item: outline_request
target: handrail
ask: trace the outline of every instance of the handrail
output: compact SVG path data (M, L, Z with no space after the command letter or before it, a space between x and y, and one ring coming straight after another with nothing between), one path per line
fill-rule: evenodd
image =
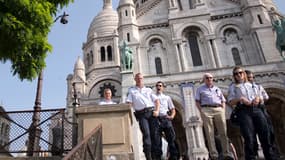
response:
M85 136L83 140L74 147L63 159L64 160L77 160L81 159L85 160L86 159L95 160L99 159L99 160L103 158L102 136L102 125L100 124L95 128L86 136Z

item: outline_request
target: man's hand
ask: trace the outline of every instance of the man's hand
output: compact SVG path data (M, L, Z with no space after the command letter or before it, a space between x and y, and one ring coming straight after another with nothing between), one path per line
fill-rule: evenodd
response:
M172 120L174 119L174 116L170 115L169 117L168 114L166 118Z
M256 96L258 97L254 97L256 98L252 101L252 105L254 106L258 106L259 105L261 101L260 97Z
M159 115L159 111L154 110L153 112L153 116L156 117L160 116Z
M248 106L251 106L251 102L245 97L242 96L240 99L240 103L244 104Z

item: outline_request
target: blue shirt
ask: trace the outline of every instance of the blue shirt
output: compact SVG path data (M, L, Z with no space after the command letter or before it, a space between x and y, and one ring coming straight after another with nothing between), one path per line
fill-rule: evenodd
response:
M223 95L221 89L216 86L209 87L205 84L197 88L195 98L196 101L200 102L201 106L204 105L210 105L217 106L215 105L221 106L223 102L225 102L226 101Z

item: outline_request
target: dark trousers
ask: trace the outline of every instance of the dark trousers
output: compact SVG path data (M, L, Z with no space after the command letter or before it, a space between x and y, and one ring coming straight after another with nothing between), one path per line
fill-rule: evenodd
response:
M275 139L275 137L273 125L271 121L271 118L266 109L266 106L264 105L260 105L260 107L267 120L268 125L269 129L269 132L270 142L273 148L274 153L279 157L280 155ZM255 152L257 156L258 154L258 143L256 138L255 140Z
M159 143L154 140L159 138L157 137L155 137L159 131L159 122L157 117L153 117L152 112L153 111L149 111L144 113L138 113L140 114L135 113L136 118L139 124L141 132L142 132L143 140L143 152L146 154L153 154L159 152L158 149Z
M159 118L160 124L160 130L159 134L160 138L159 137L158 141L160 145L160 150L159 157L161 157L162 153L162 141L161 136L163 131L164 132L166 140L168 144L168 150L170 154L170 160L175 158L177 159L179 155L178 156L178 151L176 146L175 143L175 139L176 137L174 129L172 123L173 122L165 117L161 117Z
M241 108L238 113L240 125L240 129L242 136L243 136L245 145L244 144L245 158L247 160L255 160L255 149L254 145L255 145L256 134L257 134L260 140L264 155L266 159L267 160L276 160L277 158L273 151L272 145L270 142L270 133L269 126L267 120L267 119L262 111L262 109L258 107L246 106L241 106Z

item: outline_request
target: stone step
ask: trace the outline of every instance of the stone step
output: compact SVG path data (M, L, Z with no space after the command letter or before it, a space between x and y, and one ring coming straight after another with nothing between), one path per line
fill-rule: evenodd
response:
M51 157L0 157L0 160L60 160L63 158L58 156L53 156Z

